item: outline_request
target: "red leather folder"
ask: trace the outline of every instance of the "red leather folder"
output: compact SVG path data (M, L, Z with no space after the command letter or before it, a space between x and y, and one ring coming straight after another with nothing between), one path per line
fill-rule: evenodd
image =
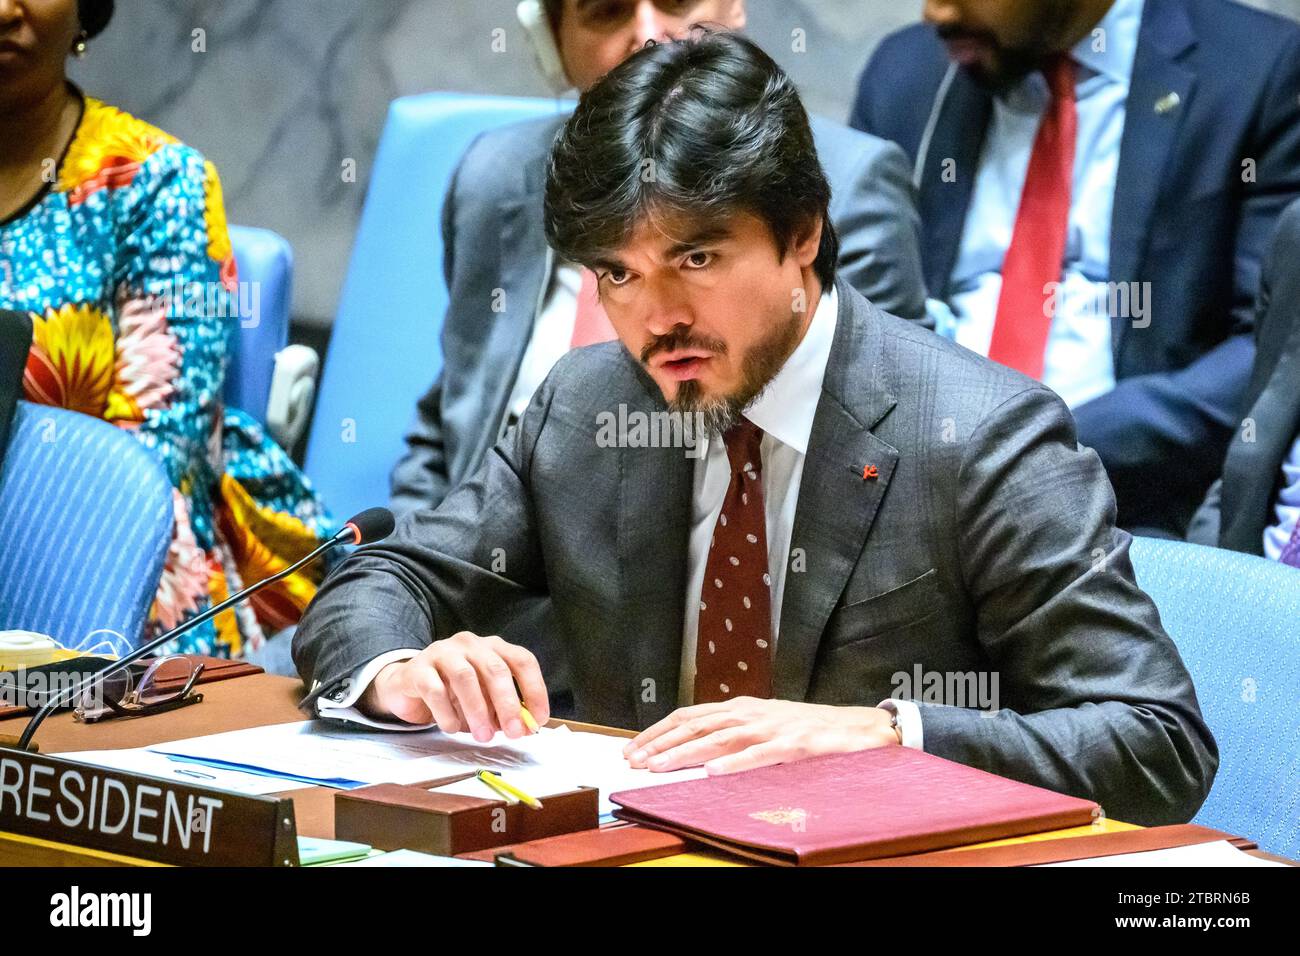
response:
M891 747L825 756L733 774L612 793L618 818L685 836L749 858L781 865L824 865L916 853L1089 824L1101 813L1098 804L1025 784L909 748Z

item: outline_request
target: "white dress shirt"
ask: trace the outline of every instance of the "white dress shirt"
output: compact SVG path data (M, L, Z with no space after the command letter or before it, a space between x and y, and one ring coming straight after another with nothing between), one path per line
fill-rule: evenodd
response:
M1045 354L1042 381L1073 408L1110 391L1115 385L1111 329L1110 248L1113 202L1132 70L1144 0L1116 0L1104 19L1070 51L1076 66L1077 135L1065 257ZM1010 246L1033 147L1050 94L1044 75L1036 70L995 100L980 159L947 302L930 300L929 307L939 333L987 357L989 351L1001 292L1003 261Z
M801 342L771 382L743 415L763 432L760 447L771 594L772 653L777 647L784 588L790 557L790 542L806 453L838 319L838 293L833 287L822 295ZM724 442L710 439L694 466L692 516L688 553L688 574L678 706L689 706L693 701L699 608L709 549L731 479L731 470Z
M572 263L558 262L553 270L548 289L541 308L536 315L532 332L507 404L507 419L517 419L522 415L533 395L558 361L569 351L577 318L578 299L582 283L582 272L580 267Z
M764 432L760 448L771 588L772 652L777 648L783 593L789 562L790 544L805 458L838 319L838 293L832 285L821 297L804 335L794 352L744 416ZM709 440L706 451L694 464L692 518L688 549L688 571L678 701L679 706L690 706L693 696L700 596L707 563L709 544L723 505L730 478L730 469L724 443ZM402 649L383 654L357 670L346 693L339 700L319 699L318 714L323 718L337 718L389 729L418 730L433 726L373 721L354 706L376 675L387 664L416 656L416 650ZM904 745L923 749L920 708L909 700L881 702L897 715Z

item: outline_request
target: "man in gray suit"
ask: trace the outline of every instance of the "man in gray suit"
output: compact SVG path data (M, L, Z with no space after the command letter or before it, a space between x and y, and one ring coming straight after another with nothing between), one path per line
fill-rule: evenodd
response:
M546 160L563 117L517 123L482 135L470 146L454 175L444 207L444 270L450 295L443 333L444 366L429 391L419 400L404 456L391 474L392 508L398 514L439 504L450 489L474 471L508 424L516 418L555 361L575 342L582 343L605 336L575 334L575 320L583 291L581 269L554 256L543 233L542 207ZM919 224L907 160L899 146L816 117L812 129L834 193L830 213L841 238L840 274L883 310L927 323L919 241ZM625 0L592 4L566 0L539 2L528 25L544 71L558 87L571 85L583 90L649 40L680 34L699 21L739 31L745 24L744 0L699 0L671 3Z
M1256 312L1256 355L1243 406L1247 412L1230 440L1221 478L1215 482L1189 528L1189 541L1265 556L1300 568L1300 386L1297 374L1300 361L1300 228L1300 201L1295 201L1283 212L1262 273Z
M807 117L789 80L759 48L731 33L643 49L592 88L556 142L548 176L545 226L553 248L597 272L601 296L620 341L574 350L559 361L515 426L441 506L406 515L390 540L352 556L327 579L296 633L294 659L310 690L303 705L324 717L402 728L430 725L487 739L524 734L518 695L540 721L548 716L547 679L534 658L526 608L548 596L571 667L578 718L643 731L625 751L632 765L661 771L696 764L721 773L827 753L901 744L1100 803L1111 816L1147 825L1189 820L1208 793L1218 758L1189 677L1150 600L1135 584L1111 489L1095 453L1079 447L1066 405L1046 387L874 307L836 272L837 239ZM657 171L649 181L634 174L648 158Z

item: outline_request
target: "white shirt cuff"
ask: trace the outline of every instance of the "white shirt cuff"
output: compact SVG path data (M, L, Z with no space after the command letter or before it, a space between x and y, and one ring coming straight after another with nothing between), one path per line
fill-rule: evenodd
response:
M355 706L379 672L388 664L408 660L418 655L418 651L409 648L390 651L378 656L356 670L347 683L348 691L338 691L332 698L323 696L317 699L317 715L323 719L343 720L384 730L417 731L430 729L436 726L433 722L420 725L408 723L395 718L385 721L377 720L366 715Z
M890 698L876 705L897 715L899 729L902 735L902 745L913 749L924 750L922 720L919 706L912 700Z

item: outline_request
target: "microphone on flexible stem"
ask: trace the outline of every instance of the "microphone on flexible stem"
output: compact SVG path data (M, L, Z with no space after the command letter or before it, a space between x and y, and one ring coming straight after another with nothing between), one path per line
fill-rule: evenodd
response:
M63 703L73 699L94 684L125 670L133 663L169 641L206 621L265 587L299 570L336 546L369 544L387 537L394 530L395 521L391 512L384 508L370 508L358 514L348 521L340 532L295 563L274 575L252 585L149 642L105 668L88 675L71 687L54 695L33 715L14 746L18 750L36 749L30 745L34 734L46 717ZM7 747L9 738L0 738L0 749Z

